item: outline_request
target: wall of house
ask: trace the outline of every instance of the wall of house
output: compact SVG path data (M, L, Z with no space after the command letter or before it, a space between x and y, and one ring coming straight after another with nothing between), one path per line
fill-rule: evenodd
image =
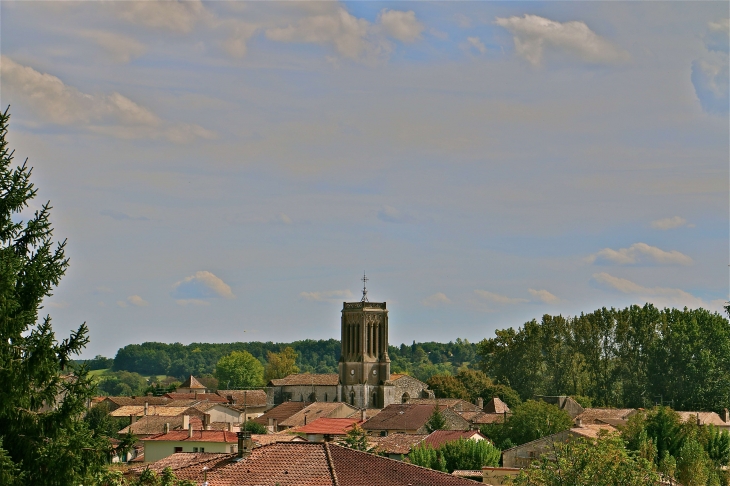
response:
M517 477L521 469L502 467L503 468L483 467L482 469L483 477L483 483L495 485L511 484L511 480Z
M270 387L267 388L267 401L271 404L279 404L287 401L324 402L334 402L338 401L338 385L286 385L288 386Z
M386 393L391 401L390 403L386 403L385 406L394 403L402 403L404 394L407 394L408 399L413 398L435 398L433 391L427 389L427 385L419 380L416 379L409 376L404 376L392 382L394 387Z
M242 413L227 407L219 406L215 406L206 412L210 417L210 422L240 423L242 420Z
M176 447L182 447L182 452L194 452L195 447L199 453L203 447L204 452L222 453L226 453L237 452L237 443L182 441L144 441L144 462L154 462L174 454Z

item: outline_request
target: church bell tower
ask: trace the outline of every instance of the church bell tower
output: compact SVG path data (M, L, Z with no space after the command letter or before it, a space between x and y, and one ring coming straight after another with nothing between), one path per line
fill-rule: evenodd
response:
M343 302L341 322L341 356L339 364L339 375L341 390L341 400L359 408L382 408L384 404L384 383L390 379L390 360L388 354L388 313L385 303L368 302L366 285L367 277L363 275L363 296L361 302Z

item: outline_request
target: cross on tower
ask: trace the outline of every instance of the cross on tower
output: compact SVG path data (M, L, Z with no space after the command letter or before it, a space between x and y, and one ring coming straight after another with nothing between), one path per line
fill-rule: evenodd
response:
M363 281L363 291L362 289L363 295L361 301L362 302L368 302L366 284L369 279L366 276L364 272L362 280L360 281Z

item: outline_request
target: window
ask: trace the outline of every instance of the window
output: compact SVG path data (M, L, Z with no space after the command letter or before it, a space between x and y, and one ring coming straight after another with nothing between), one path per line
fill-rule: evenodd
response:
M194 453L198 452L198 447L193 447L193 451Z
M201 454L203 452L205 452L205 448L203 447L201 447L200 450Z
M174 447L174 452L177 453L183 452L183 448L181 447Z

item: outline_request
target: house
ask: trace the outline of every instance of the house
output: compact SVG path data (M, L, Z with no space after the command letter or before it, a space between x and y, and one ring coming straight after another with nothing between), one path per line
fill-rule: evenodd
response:
M424 434L428 433L426 425L433 413L436 406L429 404L418 404L404 403L402 404L392 404L382 410L379 414L368 420L363 424L363 428L370 434L379 435L387 435L399 432L410 434ZM446 430L469 430L469 423L456 412L451 409L446 405L439 404L438 407L446 423Z
M232 406L226 404L206 402L202 402L193 406L193 408L201 412L206 416L205 419L206 423L217 422L236 424L243 422L243 413Z
M274 433L285 429L285 427L280 427L279 423L285 420L305 408L308 404L304 402L285 402L270 409L260 416L253 419L252 421L268 427L269 433Z
M626 425L629 417L635 414L638 410L631 408L622 409L614 408L585 408L583 412L574 418L574 422L577 426L586 425L607 424L615 427Z
M529 467L530 463L545 455L549 457L553 456L555 444L561 442L576 438L597 439L601 433L612 433L617 431L617 429L607 424L598 424L594 425L584 425L580 427L576 427L529 442L503 451L502 456L503 466L507 468L524 468Z
M443 398L435 399L437 398L412 398L407 402L403 403L420 404L427 404L432 406L439 405L444 405L457 412L478 412L483 411L477 405L461 399Z
M279 430L306 425L319 418L347 418L353 416L359 417L361 413L359 410L345 403L335 403L315 402L307 406L279 423Z
M190 480L198 484L207 481L208 486L228 486L232 484L239 486L300 486L304 485L329 486L360 486L367 485L390 486L470 486L478 483L444 473L340 446L333 443L305 443L289 442L266 445L244 453L244 447L239 448L242 454L222 454L215 456L208 454L175 454L167 458L145 466L158 473L168 466L178 478ZM138 476L144 471L144 467L136 467L128 470L126 474L129 479Z
M163 395L167 398L173 400L183 400L206 401L220 403L228 403L227 399L215 393L193 392L173 392Z
M190 375L189 378L176 389L177 393L191 394L200 393L206 394L208 390L205 386L201 383L192 375Z
M323 374L299 373L301 374L291 374L283 378L270 380L267 386L267 391L269 403L278 404L288 401L311 402L330 402L341 401L339 393L339 377L337 373Z
M228 403L244 413L246 420L251 420L263 414L269 408L269 404L267 394L264 390L219 390L215 393L224 398Z
M677 412L683 422L689 422L687 421L695 422L699 425L713 425L722 431L724 430L730 432L730 413L726 407L719 416L716 412L687 412L683 411Z
M369 446L380 454L395 460L402 460L410 454L411 450L423 441L429 434L416 434L394 433L386 436L373 436L368 438Z
M194 415L202 417L204 413L192 407L185 406L171 407L165 406L141 405L129 405L118 408L108 414L113 417L132 417L132 423L139 417L153 415L170 417L186 415Z
M130 397L122 396L109 396L107 397L103 397L100 401L94 400L92 403L93 407L99 404L106 404L110 412L112 412L123 406L130 406L137 405L142 406L146 403L149 405L164 405L171 401L166 397L144 396L134 396Z
M573 418L583 413L584 409L581 405L572 398L567 396L546 396L536 395L533 399L552 404L565 411Z
M422 443L430 446L436 449L447 442L456 441L460 439L472 440L476 441L489 440L478 431L472 430L436 430L427 436Z
M143 439L145 462L154 462L179 452L235 453L238 449L238 442L236 434L228 431L206 430L195 430L189 428L185 430L179 430L155 435Z
M273 434L250 434L253 442L253 447L259 447L273 443L284 442L307 442L307 439L298 435L289 434L289 433L284 432Z
M308 442L328 442L342 438L348 434L356 425L360 426L365 422L356 416L349 418L319 418L305 425L289 429L292 433L299 434L305 434Z
M140 418L135 422L119 431L120 435L131 433L141 440L154 435L158 435L167 431L182 430L186 430L191 426L196 430L203 430L203 422L200 416L179 415L173 417L154 415L148 415Z

